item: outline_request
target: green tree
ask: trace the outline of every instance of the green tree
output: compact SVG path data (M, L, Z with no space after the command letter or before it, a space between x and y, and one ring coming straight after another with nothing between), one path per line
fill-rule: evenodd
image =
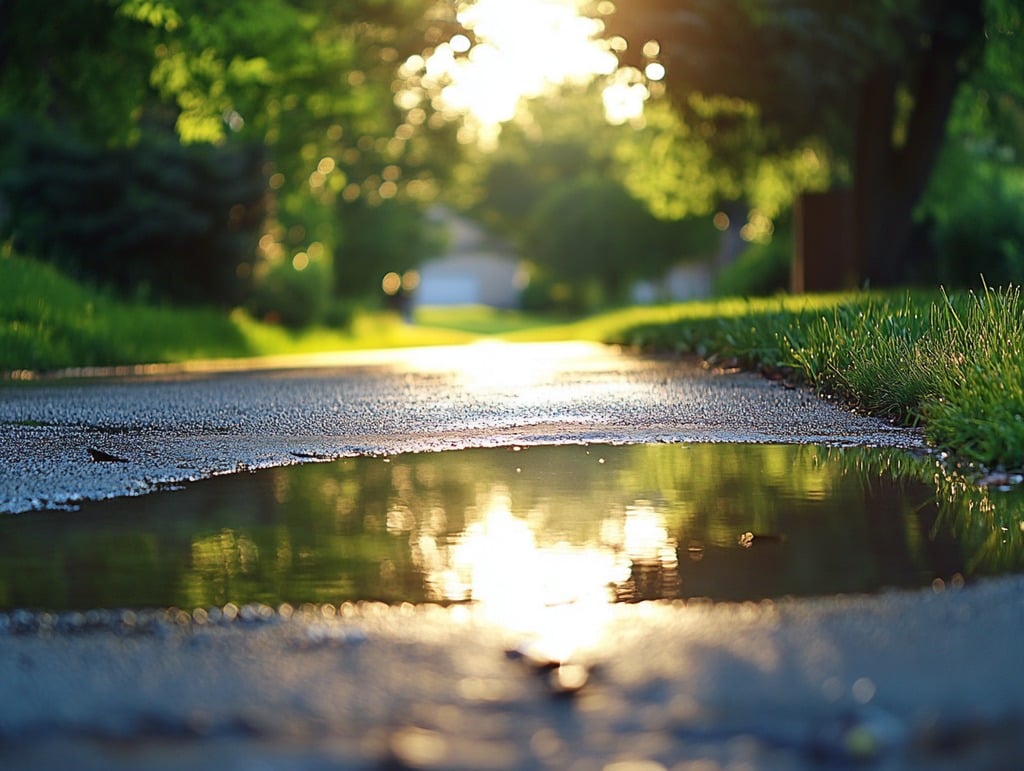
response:
M1024 206L1024 78L1024 51L1004 35L991 36L985 49L985 66L974 71L961 89L954 104L948 128L947 142L918 212L918 219L929 228L937 257L936 278L946 285L978 285L983 277L988 284L1024 281L1024 225L1019 214ZM1023 9L1006 2L995 6L991 24L1007 29L1020 28Z
M383 217L362 225L340 215L350 203L377 206L390 201L414 208L435 194L434 177L444 173L453 131L432 118L430 106L398 104L402 63L450 35L455 9L438 0L255 0L245 3L211 3L206 0L69 0L54 6L0 0L0 120L22 135L51 130L87 155L128 147L136 158L168 144L211 148L206 156L222 154L225 169L238 154L261 159L247 169L247 181L263 185L266 219L246 227L263 229L258 248L241 260L230 254L228 270L260 281L283 265L300 271L313 264L328 284L353 285L346 266L358 264L343 252L354 240L343 228L383 226ZM219 222L238 204L250 211L251 191L246 187L246 200L216 202L216 212L202 209L211 191L169 180L175 173L169 155L154 173L168 184L148 184L154 172L139 177L130 197L166 200L165 212L188 210ZM85 186L73 186L70 179L89 176L88 163L76 165L66 152L59 163L64 172L48 182L64 188L57 196L61 214L74 220L78 208L94 231L97 224ZM53 216L52 207L31 211L32 197L0 207L8 212L6 230L28 235L26 224ZM15 166L28 155L21 147L3 148L4 167L23 182L35 172ZM78 239L72 227L60 248L84 250L111 238ZM127 207L118 221L156 222L142 210ZM146 261L148 250L135 248L112 259ZM98 161L116 175L116 158ZM12 182L3 193L10 201L19 188ZM119 275L134 276L141 271L127 266ZM287 287L311 283L283 281ZM164 231L166 245L176 242Z
M517 245L533 269L530 288L523 300L534 307L571 306L580 309L623 300L632 280L661 277L668 267L685 258L706 257L715 252L718 234L711 223L711 207L679 209L657 205L649 194L651 166L644 162L652 132L627 125L610 125L603 111L599 81L582 86L565 86L555 94L525 102L516 118L503 125L497 146L493 149L467 148L458 175L458 204Z
M35 125L0 122L0 200L8 199L10 225L0 228L17 249L54 262L74 275L108 284L124 293L176 301L230 306L242 302L249 287L250 262L265 215L264 157L260 146L181 145L173 141L146 139L130 147L102 148Z
M137 137L137 110L146 102L156 31L151 24L120 12L117 4L92 0L69 0L55 4L0 0L0 115L30 116L78 139L86 139L100 146L123 145Z
M710 135L730 137L736 122L727 110L719 116L693 116L693 96L741 99L756 107L763 152L782 152L808 141L823 141L834 156L851 170L855 213L856 245L862 277L880 285L904 279L913 215L941 149L953 100L967 74L1005 61L1008 50L1020 56L1020 11L1009 0L889 0L875 3L800 0L634 0L626 11L606 17L607 32L630 41L623 62L643 67L653 58L666 67L666 91L685 122L702 119ZM744 162L727 157L725 162L735 168ZM1020 80L1020 70L1004 73Z
M357 298L365 296L368 288L379 289L382 273L391 271L402 273L418 265L427 257L438 254L442 246L441 236L426 225L421 208L406 201L393 199L374 204L360 198L351 202L341 202L335 211L342 224L343 239L339 252L344 260L343 270L339 270L335 278L335 291L338 296Z
M567 86L555 94L522 103L519 116L501 126L500 140L494 149L485 149L475 146L464 147L456 176L459 184L448 196L456 207L465 209L505 236L520 242L536 206L551 191L585 175L614 175L614 149L624 134L629 133L628 127L610 126L604 118L599 91L593 86L580 88Z
M179 105L178 132L183 136L213 141L253 139L267 146L270 213L255 269L258 279L275 271L280 286L313 286L309 281L281 281L281 264L293 263L298 271L310 264L344 295L372 292L387 266L367 270L364 242L388 237L387 216L371 216L357 222L350 215L354 209L369 210L381 206L414 210L437 190L431 180L446 172L443 163L454 140L448 127L431 120L430 106L407 109L396 102L402 64L442 37L454 22L453 12L434 0L362 0L341 4L324 0L260 0L251 4L211 6L199 0L178 0L182 22L166 46L158 48L159 60L153 74L164 96Z
M988 284L1021 283L1024 279L1024 225L1020 213L1024 207L1024 104L1006 90L1014 85L1013 79L993 79L988 72L982 72L959 94L950 123L949 137L918 212L918 218L929 230L937 259L935 278L948 286L978 285L983 278Z
M702 241L705 246L715 232L706 219L701 223L659 220L615 179L589 175L578 177L550 190L533 210L527 241L528 255L552 278L561 283L570 302L578 306L624 301L632 280L657 277L684 256L683 248Z

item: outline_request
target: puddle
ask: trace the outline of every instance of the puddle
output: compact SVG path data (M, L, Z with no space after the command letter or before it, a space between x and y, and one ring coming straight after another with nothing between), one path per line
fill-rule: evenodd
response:
M982 490L941 474L935 461L899 451L783 445L659 445L504 448L377 458L358 458L215 478L175 491L85 505L77 512L34 513L0 518L0 608L85 609L100 607L201 607L258 602L266 604L379 600L390 602L489 602L511 607L525 600L551 606L569 602L702 597L735 600L880 591L887 588L924 586L1024 568L1023 493Z

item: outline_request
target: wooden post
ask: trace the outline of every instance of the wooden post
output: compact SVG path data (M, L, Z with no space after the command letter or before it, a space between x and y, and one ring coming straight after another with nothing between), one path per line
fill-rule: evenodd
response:
M835 190L821 193L804 193L798 198L794 213L794 254L791 277L791 289L794 293L832 291L854 289L858 286L859 272L857 268L853 203L852 193L848 190Z

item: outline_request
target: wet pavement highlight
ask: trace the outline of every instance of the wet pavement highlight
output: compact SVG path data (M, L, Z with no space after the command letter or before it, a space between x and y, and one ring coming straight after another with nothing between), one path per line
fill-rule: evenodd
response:
M1020 571L1023 564L1022 491L979 488L942 472L935 458L900 450L811 446L713 443L515 447L353 458L230 475L140 497L83 504L78 511L35 512L0 518L0 609L85 610L96 608L205 608L225 605L377 601L450 604L470 601L514 615L518 607L702 597L737 601L864 592L959 583L978 576Z

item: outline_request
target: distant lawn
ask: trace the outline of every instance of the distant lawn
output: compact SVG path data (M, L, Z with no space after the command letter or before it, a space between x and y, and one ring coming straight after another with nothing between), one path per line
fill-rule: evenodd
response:
M451 329L511 342L537 342L571 340L605 342L609 336L635 325L668 322L679 318L687 306L676 304L668 306L640 306L606 311L587 316L574 317L567 314L539 313L515 310L497 309L479 305L444 307L430 306L416 309L414 316L415 323L438 329ZM695 307L698 314L714 314L718 303L705 303Z
M542 327L523 329L502 334L500 338L509 341L533 341L575 339L602 341L637 347L656 348L665 351L693 353L707 355L714 352L713 346L724 342L717 339L716 330L732 330L736 325L745 326L748 319L759 314L788 314L819 311L832 308L853 295L847 294L822 294L750 299L723 299L683 302L649 306L634 306L612 310L576 320L558 322Z
M255 320L241 310L228 313L211 310L174 308L120 301L106 293L73 281L49 265L15 256L0 257L0 371L47 371L69 368L175 362L196 359L230 358L355 349L459 343L475 339L475 334L406 324L393 314L381 311L357 314L350 330L315 328L296 332Z
M0 371L49 371L69 368L175 362L198 359L236 358L346 350L464 343L486 336L503 340L526 342L568 340L609 341L707 354L734 339L714 332L740 324L751 313L800 312L834 307L843 296L819 296L750 301L728 300L618 309L580 319L479 306L418 308L414 324L406 324L393 313L372 310L357 313L349 329L314 328L296 331L258 321L239 309L232 312L171 307L122 301L101 290L73 281L48 264L16 256L0 257Z
M180 362L188 360L251 357L364 349L464 343L486 336L509 341L607 340L636 325L663 325L685 318L713 318L746 312L750 305L733 301L618 309L582 319L477 306L417 308L414 324L405 324L396 314L384 311L357 312L349 329L341 330L320 327L297 331L259 321L239 309L233 312L160 306L147 303L122 301L103 291L72 280L50 265L16 256L0 257L0 371L51 371L73 368Z
M414 313L415 324L437 329L447 329L480 335L492 336L526 331L546 328L564 322L564 317L526 312L521 310L503 309L480 305L467 305L463 306L426 306L417 308Z

